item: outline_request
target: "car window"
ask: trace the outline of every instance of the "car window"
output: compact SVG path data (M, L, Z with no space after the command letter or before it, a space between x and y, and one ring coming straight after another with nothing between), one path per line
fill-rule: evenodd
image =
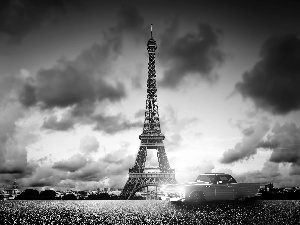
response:
M217 177L218 181L222 181L222 183L236 183L236 181L232 176L228 175L218 175Z
M226 176L219 176L219 180L224 181L228 181L228 177Z
M211 181L214 185L215 184L217 183L217 179L215 175L211 176L210 177Z
M211 180L210 177L205 175L199 175L196 180L196 181L200 181L209 182L210 184Z

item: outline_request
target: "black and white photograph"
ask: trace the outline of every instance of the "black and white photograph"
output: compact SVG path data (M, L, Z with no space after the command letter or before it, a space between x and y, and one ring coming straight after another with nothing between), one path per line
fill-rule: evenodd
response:
M0 224L249 224L300 224L300 0L189 0L185 1L133 0L0 0Z

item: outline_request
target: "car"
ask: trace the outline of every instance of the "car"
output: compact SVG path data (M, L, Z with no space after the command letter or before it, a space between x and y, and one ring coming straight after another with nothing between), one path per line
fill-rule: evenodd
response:
M166 185L163 189L164 195L166 200L175 201L201 202L203 201L226 200L241 200L254 197L258 192L260 185L259 183L238 183L230 174L220 173L205 173L199 175L194 182L190 182L182 184L174 184Z

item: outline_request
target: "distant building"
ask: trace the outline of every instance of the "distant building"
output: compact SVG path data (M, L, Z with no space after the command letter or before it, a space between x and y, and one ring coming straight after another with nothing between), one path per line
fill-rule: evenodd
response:
M120 196L121 192L122 191L115 190L113 191L108 192L109 195Z
M294 192L294 189L292 188L284 188L284 192Z
M16 181L16 179L13 184L10 188L5 188L4 186L4 188L1 195L2 195L4 200L10 200L15 199L19 194L20 196L21 192L18 187L18 185Z
M274 187L273 183L268 183L270 184L265 185L265 191L271 191L275 188Z

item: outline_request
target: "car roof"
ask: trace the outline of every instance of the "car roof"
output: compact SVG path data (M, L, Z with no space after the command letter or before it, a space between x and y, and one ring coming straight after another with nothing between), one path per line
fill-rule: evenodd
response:
M201 174L198 175L228 175L230 174L222 173L205 173Z

